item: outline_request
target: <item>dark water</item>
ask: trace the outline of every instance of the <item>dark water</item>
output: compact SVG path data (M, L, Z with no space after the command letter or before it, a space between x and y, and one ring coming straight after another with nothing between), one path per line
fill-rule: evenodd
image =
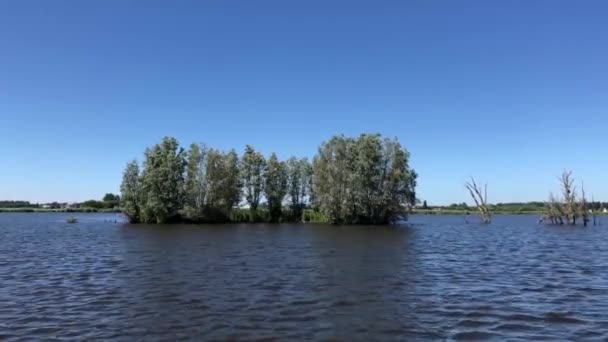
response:
M241 340L264 339L293 340L485 340L608 340L608 226L581 228L538 226L534 216L498 216L490 227L465 223L463 217L415 216L408 228L333 227L304 225L152 226L135 226L108 221L119 217L108 214L80 214L78 224L65 224L65 214L4 214L0 215L0 340L41 339L51 338L68 339L175 340L181 338L200 340Z

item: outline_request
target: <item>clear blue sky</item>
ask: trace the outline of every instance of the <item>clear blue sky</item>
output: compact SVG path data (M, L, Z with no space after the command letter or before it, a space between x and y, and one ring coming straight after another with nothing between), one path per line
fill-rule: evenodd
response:
M418 194L430 203L445 204L468 200L463 184L470 175L489 183L490 201L544 200L564 168L572 169L596 197L608 201L608 1L353 1L321 0L291 1L151 1L106 0L102 1L13 1L0 1L0 199L79 201L118 191L123 167L128 160L142 157L143 150L167 134L177 137L183 145L200 141L221 149L242 148L249 143L266 153L275 151L281 156L313 156L320 142L337 133L377 132L398 138L412 153L411 163L420 174Z

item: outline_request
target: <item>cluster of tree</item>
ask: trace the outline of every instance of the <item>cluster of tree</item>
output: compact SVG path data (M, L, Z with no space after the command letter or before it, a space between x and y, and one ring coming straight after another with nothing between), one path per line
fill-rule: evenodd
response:
M469 210L469 207L466 202L461 202L463 203L456 203L450 204L447 208L454 210Z
M402 216L415 202L416 173L408 166L409 154L396 140L382 139L380 135L363 134L357 139L338 136L322 144L312 163L307 160L293 157L283 161L273 153L267 158L250 146L246 146L244 153L240 158L234 149L226 152L193 143L187 151L180 147L176 139L166 136L162 142L146 150L142 167L135 161L129 162L125 169L121 186L121 209L131 222L159 223L180 221L193 222L226 222L231 220L236 208L243 206L247 208L250 221L297 222L321 215L333 223L367 223L378 224L391 222ZM316 211L320 214L305 213L305 209ZM260 215L262 206L266 215Z
M9 201L3 200L5 201L0 201L0 208L37 208L39 204L33 204L28 201Z
M83 202L78 205L83 208L104 209L113 209L119 207L120 203L120 196L111 193L107 193L101 201L95 200L88 200Z
M500 212L536 212L543 211L545 207L545 203L543 202L531 201L533 202L523 202L501 203L497 203L493 205L494 210Z
M417 175L409 165L409 154L396 139L383 139L377 134L364 134L356 138L337 136L322 144L313 161L313 189L314 203L322 212L326 213L331 223L359 223L382 224L398 220L405 215L416 203L415 190Z

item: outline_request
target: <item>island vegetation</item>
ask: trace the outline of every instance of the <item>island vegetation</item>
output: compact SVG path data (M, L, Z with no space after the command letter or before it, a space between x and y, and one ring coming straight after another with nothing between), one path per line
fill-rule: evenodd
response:
M416 172L409 166L409 154L396 139L383 138L380 134L363 134L357 137L335 136L321 144L313 160L293 157L281 161L274 152L267 157L248 144L240 157L235 150L223 151L200 144L192 144L187 150L181 147L175 138L166 137L158 144L146 149L142 165L135 161L129 162L124 170L121 188L121 208L131 223L198 222L326 222L336 224L386 224L402 220L416 203Z

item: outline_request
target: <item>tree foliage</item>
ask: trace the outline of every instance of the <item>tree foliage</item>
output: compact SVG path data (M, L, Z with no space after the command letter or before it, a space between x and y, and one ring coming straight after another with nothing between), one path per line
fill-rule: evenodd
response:
M120 197L120 196L110 193L106 193L103 198L102 201L105 202L118 202Z
M184 190L185 198L184 209L187 216L193 217L202 214L206 202L206 198L208 190L207 183L207 148L204 146L196 144L191 144L190 148L187 153L186 168L186 172L184 184L185 186Z
M136 162L130 162L124 171L121 189L121 207L131 222L161 223L179 220L193 222L243 221L243 210L249 210L249 221L268 221L272 222L293 221L327 221L335 223L385 224L402 218L415 203L416 174L409 166L409 155L396 139L383 139L377 134L364 134L357 138L334 137L322 145L312 164L308 160L293 157L286 161L279 160L276 154L272 153L267 161L261 153L247 145L240 161L236 151L225 152L209 148L204 145L192 144L186 152L174 138L166 137L158 144L146 150L141 172ZM246 201L249 209L237 209L242 200Z
M304 208L306 208L307 203L310 203L312 198L311 193L312 166L307 158L299 159L292 157L286 162L287 175L288 197L289 195L291 214L294 221L301 221Z
M0 208L38 208L39 206L38 204L34 204L29 202L30 201L13 201L4 200L0 201Z
M265 160L262 154L258 152L248 144L243 155L241 168L242 180L244 188L245 198L251 210L255 211L258 208L263 190L264 180Z
M409 154L396 139L382 139L379 134L363 134L356 139L339 136L335 136L321 146L313 162L313 180L315 201L332 223L362 223L381 224L395 221L404 216L416 202L415 191L417 174L409 166Z
M130 161L127 165L123 173L123 177L120 189L121 189L121 209L131 223L136 223L141 221L141 212L140 201L141 191L139 166L136 161Z
M141 177L141 218L144 223L163 223L177 220L179 211L182 207L184 196L184 188L185 152L179 145L175 138L165 137L162 142L145 151L145 157L144 166Z
M233 149L224 155L224 171L225 177L223 191L223 196L224 206L227 211L234 207L238 206L241 200L242 189L242 185L240 171L240 163L238 155L236 151Z
M287 169L285 163L278 160L276 154L272 153L266 165L264 189L264 193L267 201L271 222L277 222L280 220L281 216L282 203L287 193L288 180L287 175Z
M120 196L112 193L106 193L102 199L103 208L109 209L117 207L120 205Z
M226 221L230 215L230 211L240 200L240 173L238 156L234 150L227 153L200 145L192 144L187 154L185 185L186 203L182 214L186 220L203 222Z

